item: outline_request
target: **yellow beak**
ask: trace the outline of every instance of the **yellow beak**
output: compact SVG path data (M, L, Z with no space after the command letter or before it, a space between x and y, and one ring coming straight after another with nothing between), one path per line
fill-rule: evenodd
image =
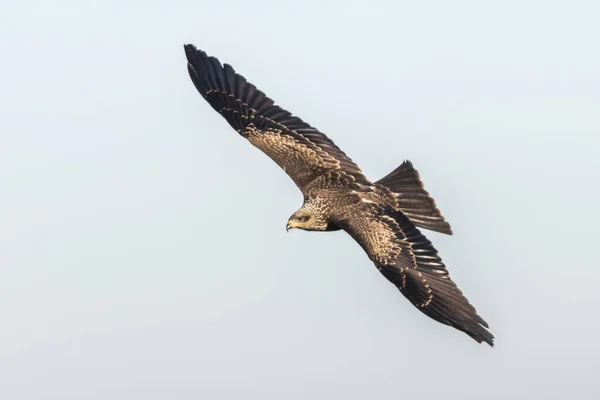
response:
M288 230L292 229L296 227L296 224L294 222L290 221L289 220L286 226L286 231L290 231Z

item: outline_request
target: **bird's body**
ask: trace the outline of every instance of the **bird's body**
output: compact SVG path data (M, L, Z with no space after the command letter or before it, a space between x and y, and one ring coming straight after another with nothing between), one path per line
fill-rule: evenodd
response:
M419 174L407 160L385 177L375 182L368 180L357 165L326 136L297 117L281 108L227 64L221 65L219 61L190 45L185 45L190 77L198 90L212 107L223 116L237 132L275 161L294 181L304 195L304 204L289 219L287 227L316 231L344 230L359 243L382 274L399 289L406 298L421 311L435 320L459 329L478 341L493 345L493 337L487 325L449 277L448 272L436 250L417 227L451 234L450 226L442 216L433 199L423 187Z

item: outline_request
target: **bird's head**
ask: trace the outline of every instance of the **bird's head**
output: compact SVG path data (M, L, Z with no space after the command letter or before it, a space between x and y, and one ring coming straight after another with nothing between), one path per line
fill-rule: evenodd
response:
M296 228L309 231L323 231L327 230L328 223L323 217L323 216L313 212L308 209L302 208L295 212L289 219L286 228L287 232L291 229Z

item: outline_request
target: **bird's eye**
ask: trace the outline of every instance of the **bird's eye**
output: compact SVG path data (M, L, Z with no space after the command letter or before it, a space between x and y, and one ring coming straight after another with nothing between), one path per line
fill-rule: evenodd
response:
M301 216L298 218L300 222L305 222L309 220L309 216Z

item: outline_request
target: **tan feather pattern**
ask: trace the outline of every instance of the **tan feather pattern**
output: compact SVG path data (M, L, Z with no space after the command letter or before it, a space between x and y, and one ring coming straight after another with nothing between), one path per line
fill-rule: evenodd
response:
M250 124L246 129L244 133L250 143L261 150L279 165L292 179L301 190L305 191L310 183L315 181L318 177L327 174L332 171L345 175L354 181L353 175L347 175L340 167L339 161L311 142L303 143L295 139L291 135L286 135L280 130L276 130L269 128L262 130L256 129L254 125Z
M347 208L337 222L340 227L345 230L358 242L385 277L398 287L402 294L423 313L443 324L449 325L466 333L480 343L485 342L492 345L494 337L488 329L488 324L478 315L476 310L450 278L447 269L431 243L401 211L392 208L383 201L365 203Z

